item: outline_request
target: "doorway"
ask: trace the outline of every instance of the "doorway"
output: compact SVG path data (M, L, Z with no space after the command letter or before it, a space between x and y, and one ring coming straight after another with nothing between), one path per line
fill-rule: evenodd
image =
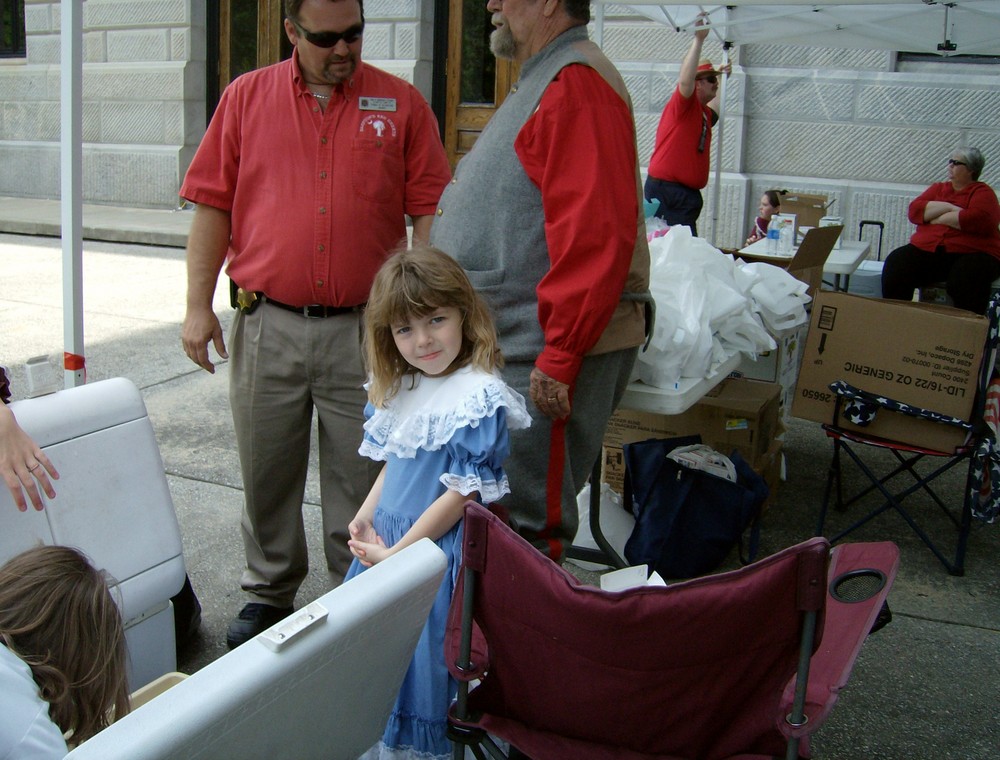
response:
M208 7L208 37L210 44L216 46L208 52L209 67L215 64L215 71L208 71L208 115L212 114L223 90L236 77L251 70L291 57L292 49L284 30L282 0L210 0Z
M447 37L446 96L444 127L444 144L452 167L469 151L480 133L506 96L517 73L517 67L510 62L496 59L489 48L489 36L493 29L484 0L448 0L447 25L437 24L436 31L439 35L446 30Z

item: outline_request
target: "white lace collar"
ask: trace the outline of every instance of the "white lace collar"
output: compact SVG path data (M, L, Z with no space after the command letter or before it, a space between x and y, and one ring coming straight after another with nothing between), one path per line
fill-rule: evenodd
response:
M363 427L374 443L366 440L360 450L361 454L371 456L382 451L406 458L412 458L419 447L432 452L442 447L459 429L469 426L476 427L481 419L494 415L499 408L505 407L508 429L520 429L530 426L530 418L521 395L506 385L498 375L483 372L467 366L450 375L442 377L419 376L415 387L410 388L408 379L404 379L403 388L386 408L377 410Z

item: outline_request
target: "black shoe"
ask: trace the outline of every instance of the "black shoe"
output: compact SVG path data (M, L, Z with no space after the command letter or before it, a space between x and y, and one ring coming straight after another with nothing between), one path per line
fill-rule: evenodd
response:
M234 649L288 616L294 611L294 607L285 607L281 608L266 604L258 603L248 603L230 624L227 631L227 645L229 649Z

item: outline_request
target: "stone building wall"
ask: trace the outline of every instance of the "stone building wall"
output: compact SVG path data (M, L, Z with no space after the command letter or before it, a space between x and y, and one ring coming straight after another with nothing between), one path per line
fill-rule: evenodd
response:
M87 0L83 5L83 73L82 82L83 158L83 202L136 207L171 208L178 204L177 193L184 174L203 135L206 122L206 3L202 0ZM0 196L54 199L60 197L60 1L25 0L26 59L0 61ZM430 96L432 0L367 0L366 11L365 58L413 82Z
M734 48L722 137L717 131L714 149L722 148L722 180L717 213L710 182L700 228L709 237L716 216L716 244L727 247L743 241L762 191L774 187L828 194L852 238L863 218L886 222L883 253L906 241L912 229L905 217L907 203L930 183L944 178L944 162L953 146L965 143L980 146L988 160L983 180L1000 184L1000 66L944 63L903 64L889 51L852 51L756 44ZM84 7L83 134L83 200L139 207L174 207L180 182L205 129L206 35L205 0L86 0ZM59 198L60 2L26 0L27 59L0 61L0 196ZM641 163L648 162L660 113L673 88L690 36L638 16L621 6L607 6L602 47L621 70L635 103ZM366 0L365 59L412 82L430 98L434 0ZM704 52L715 62L722 61L721 47L710 39Z
M884 221L883 255L907 241L913 229L905 217L908 203L932 182L945 180L948 152L962 144L979 147L988 160L982 179L1000 188L1000 64L904 63L891 51L841 50L760 44L735 47L731 52L733 74L728 81L722 151L722 176L718 214L713 207L712 179L704 192L706 204L698 230L709 237L711 218L718 216L716 245L731 246L741 243L751 225L761 192L772 187L826 195L835 201L829 212L843 217L848 238L857 239L861 220ZM659 116L674 87L680 63L692 36L637 16L618 6L607 6L602 47L623 73L635 103L640 162L649 162ZM721 45L710 37L703 53L717 64L723 59Z

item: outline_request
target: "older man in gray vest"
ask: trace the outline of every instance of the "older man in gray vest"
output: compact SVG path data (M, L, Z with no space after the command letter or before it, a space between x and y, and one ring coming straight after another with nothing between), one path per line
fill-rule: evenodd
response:
M558 560L578 529L576 498L599 455L604 429L626 386L646 329L643 299L648 297L649 254L646 242L632 108L623 80L612 64L587 37L588 0L488 0L487 9L492 15L491 49L496 56L521 63L520 78L457 170L441 199L431 232L431 242L458 259L493 308L506 361L505 379L533 401L531 428L511 433L512 454L506 465L513 493L503 501L524 536Z

